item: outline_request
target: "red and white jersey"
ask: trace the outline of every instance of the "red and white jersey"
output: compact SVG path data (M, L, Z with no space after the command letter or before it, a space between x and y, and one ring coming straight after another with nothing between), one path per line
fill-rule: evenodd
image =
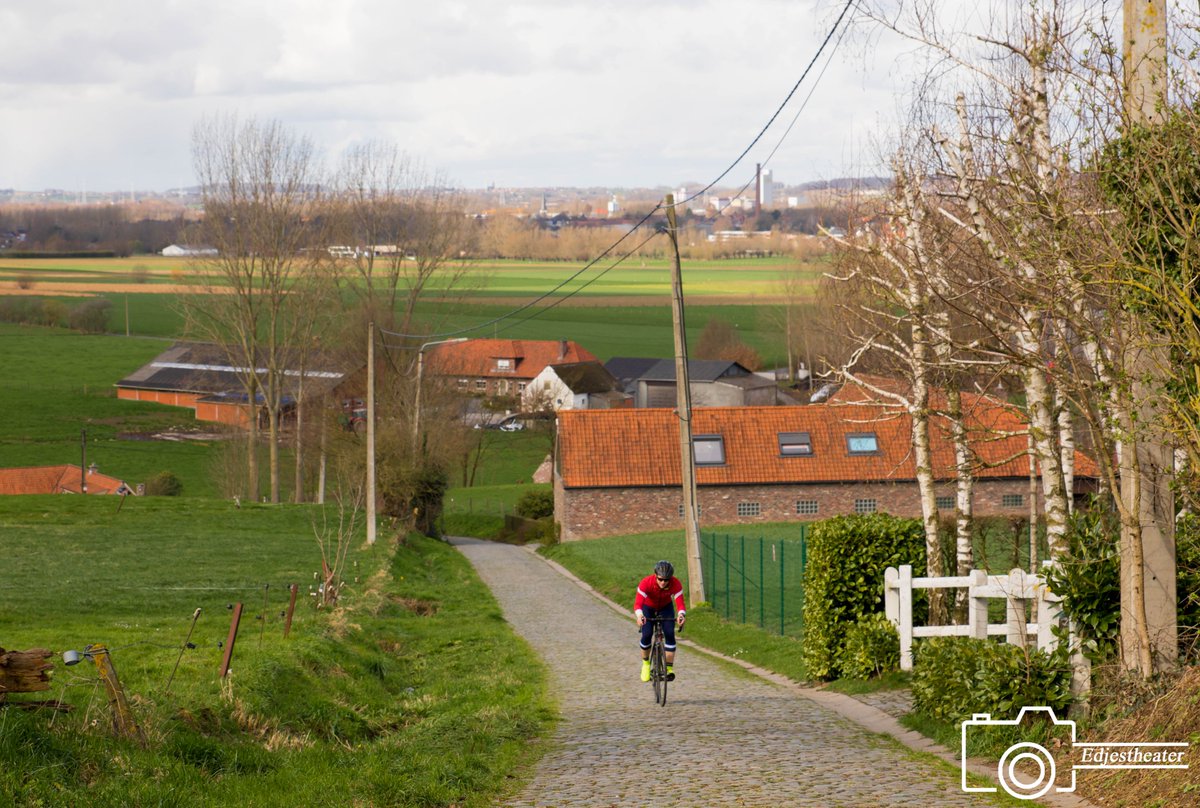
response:
M665 589L660 586L655 575L651 574L642 580L638 585L634 608L635 613L641 612L644 607L660 610L665 608L674 601L676 615L683 614L685 609L682 584L678 578L673 576Z

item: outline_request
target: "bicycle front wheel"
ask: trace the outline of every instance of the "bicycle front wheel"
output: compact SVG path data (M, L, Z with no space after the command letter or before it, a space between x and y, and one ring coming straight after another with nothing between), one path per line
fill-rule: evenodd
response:
M656 636L651 647L651 679L653 683L656 703L665 705L666 691L666 675L665 650L661 637Z

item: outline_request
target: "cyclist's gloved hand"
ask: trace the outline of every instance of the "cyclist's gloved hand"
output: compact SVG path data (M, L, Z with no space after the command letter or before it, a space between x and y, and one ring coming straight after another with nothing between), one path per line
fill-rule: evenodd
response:
M635 612L635 616L636 622L639 627L643 626L646 622L646 618L644 614L640 611Z
M677 617L677 625L681 629L686 621L685 615L681 613Z

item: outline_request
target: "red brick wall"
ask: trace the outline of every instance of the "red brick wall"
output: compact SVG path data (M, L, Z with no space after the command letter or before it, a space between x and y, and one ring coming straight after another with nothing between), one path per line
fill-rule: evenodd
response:
M750 486L701 487L698 492L702 524L752 524L760 522L812 521L855 512L855 499L876 499L876 511L899 516L920 516L920 504L915 482L902 483L866 483L835 485ZM683 528L679 512L683 500L678 488L564 489L556 475L555 484L555 517L561 526L563 541ZM1029 480L977 480L974 501L977 516L1010 516L1027 518L1029 513ZM796 500L817 501L817 514L797 514ZM738 516L738 503L759 503L760 513L756 516ZM1022 504L1017 507L1002 507L1002 497L1007 494L1022 495ZM938 489L938 496L953 496L952 485Z
M249 417L244 406L209 402L198 402L199 396L195 394L167 391L153 391L118 388L118 399L155 402L171 406L186 407L194 410L196 420L221 423L244 428L249 427Z

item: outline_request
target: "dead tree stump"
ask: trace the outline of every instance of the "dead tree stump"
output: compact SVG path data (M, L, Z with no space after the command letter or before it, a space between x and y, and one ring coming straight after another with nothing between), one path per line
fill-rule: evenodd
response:
M53 664L45 661L54 653L47 649L32 649L25 651L10 651L0 648L0 701L9 693L23 693L49 690L51 685L48 672L53 668Z

